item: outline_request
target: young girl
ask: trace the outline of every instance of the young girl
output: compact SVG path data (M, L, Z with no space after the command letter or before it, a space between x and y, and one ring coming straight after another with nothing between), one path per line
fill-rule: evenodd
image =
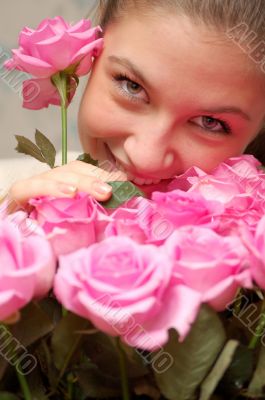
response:
M104 38L104 48L101 54L95 61L81 104L78 118L80 139L85 152L90 153L95 160L114 162L119 170L118 180L127 179L142 187L155 187L159 182L183 173L190 167L195 165L208 172L227 158L249 152L264 160L265 151L263 130L265 115L265 78L262 61L257 62L255 49L263 43L265 20L265 4L262 0L110 0L101 2L101 22ZM9 195L21 204L30 198L38 195L73 196L77 190L86 191L99 200L107 199L111 194L111 187L105 183L110 174L99 168L95 177L95 166L76 161L14 184ZM239 38L237 27L241 24L247 28ZM237 37L232 36L237 31Z

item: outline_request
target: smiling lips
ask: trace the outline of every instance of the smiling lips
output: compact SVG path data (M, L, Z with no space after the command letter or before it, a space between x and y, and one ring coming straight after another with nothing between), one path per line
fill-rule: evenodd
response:
M128 180L138 185L146 185L157 184L164 179L145 178L139 177L138 177L133 174L129 171L126 170L123 165L119 162L111 151L108 145L105 143L106 152L111 161L116 167L117 168L123 172L126 173L127 177ZM169 179L171 178L166 178Z

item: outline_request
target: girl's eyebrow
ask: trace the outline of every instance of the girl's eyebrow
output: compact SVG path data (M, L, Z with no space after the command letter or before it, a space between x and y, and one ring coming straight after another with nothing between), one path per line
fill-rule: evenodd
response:
M151 87L151 86L147 81L146 79L136 66L128 59L124 57L119 57L114 55L110 55L109 57L108 55L108 60L113 63L118 64L127 68L133 73L135 77L139 79L145 86L147 86ZM227 106L219 107L208 109L201 109L197 111L206 114L236 114L248 121L251 121L251 117L245 112L241 109L237 107L228 105L230 106Z
M110 56L108 56L108 60L113 63L115 63L125 67L131 70L131 71L135 76L137 78L145 85L150 87L151 85L149 84L144 76L139 70L136 66L135 64L134 64L128 59L124 57L120 57L112 55Z

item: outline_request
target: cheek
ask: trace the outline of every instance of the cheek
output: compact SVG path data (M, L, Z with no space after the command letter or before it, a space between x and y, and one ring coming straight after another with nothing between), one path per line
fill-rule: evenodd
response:
M87 88L80 107L79 118L79 128L80 136L88 135L92 137L104 137L108 136L108 132L118 130L120 118L117 107L106 89L106 82L99 83L97 79L93 79L89 84Z
M83 100L80 109L78 119L78 124L79 136L82 146L85 151L90 153L94 158L98 158L98 148L100 145L101 138L103 139L106 134L108 126L106 118L104 114L104 108L100 104L99 99L92 97L90 97L90 93L87 94Z
M196 166L200 168L205 172L209 173L222 162L226 160L231 157L239 156L243 151L241 147L239 147L238 143L231 143L230 141L225 144L216 143L209 145L204 145L200 143L193 142L190 146L186 146L183 142L182 148L178 147L178 154L182 162L182 167L184 171L193 166Z

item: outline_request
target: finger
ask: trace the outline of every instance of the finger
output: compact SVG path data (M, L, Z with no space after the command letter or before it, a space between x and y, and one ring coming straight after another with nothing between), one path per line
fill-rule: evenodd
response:
M110 197L112 191L112 187L102 180L96 177L89 175L61 170L56 179L58 181L62 182L67 185L76 187L78 191L85 192L93 196L98 200L106 199Z
M82 191L86 192L94 197L99 201L108 199L111 195L112 187L98 179L90 176L85 176L72 173L64 173L60 180L37 178L20 181L16 182L9 191L8 197L16 206L24 206L30 198L41 196L69 197L73 197L77 191Z
M101 179L106 182L107 181L126 181L127 179L127 175L124 171L119 170L108 161L101 162L99 167L93 166L95 165L85 163L77 160L72 162L67 165L67 169L71 169L71 170L85 175L89 174Z
M98 178L105 182L116 181L127 181L127 175L126 173L115 168L113 166L110 162L106 161L103 166L103 162L101 165L106 168L106 170L84 162L76 160L69 163L61 167L56 168L51 171L45 172L41 175L44 177L50 177L51 172L54 177L59 177L62 171L69 171L88 176L93 176Z
M18 207L25 205L30 198L41 196L56 196L60 197L65 196L73 196L76 192L76 187L69 185L61 186L59 182L52 180L37 178L32 179L28 179L22 180L15 182L9 191L8 195L9 201Z

